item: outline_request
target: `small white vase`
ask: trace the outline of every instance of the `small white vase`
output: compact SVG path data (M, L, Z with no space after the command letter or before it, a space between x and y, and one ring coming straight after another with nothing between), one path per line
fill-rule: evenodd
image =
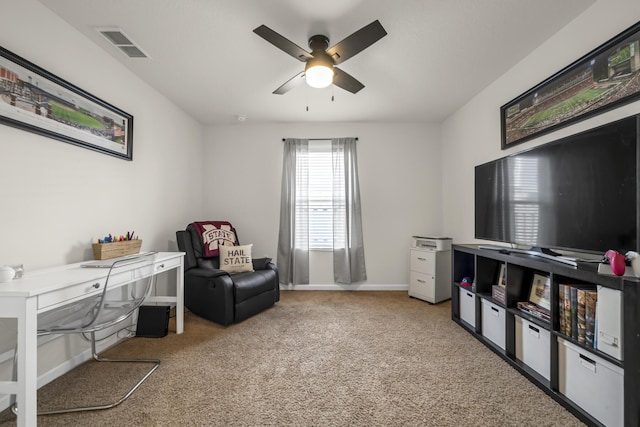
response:
M0 283L4 283L9 281L13 279L15 275L15 271L12 267L8 266L0 266Z
M626 253L626 257L631 260L631 266L635 276L640 278L640 254L637 253L632 251L630 251Z

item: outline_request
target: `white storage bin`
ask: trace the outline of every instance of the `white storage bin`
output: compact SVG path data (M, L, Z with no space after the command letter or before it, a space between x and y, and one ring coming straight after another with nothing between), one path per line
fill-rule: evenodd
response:
M516 348L515 350L516 358L543 376L546 380L550 381L550 332L547 330L519 316L515 316L516 326L515 330L516 334Z
M624 393L623 389L624 377L623 369L561 338L558 338L559 348L558 360L559 366L559 391L599 421L607 426L623 426L624 402Z
M601 286L597 286L598 296L596 309L597 329L597 349L618 359L623 361L623 351L622 320L623 316L622 293L623 292Z
M475 316L476 318L475 309L475 294L469 290L463 288L459 288L459 304L460 318L465 322L475 328Z
M506 346L505 343L505 309L492 303L486 299L482 299L481 317L482 319L482 335L497 345L504 350Z

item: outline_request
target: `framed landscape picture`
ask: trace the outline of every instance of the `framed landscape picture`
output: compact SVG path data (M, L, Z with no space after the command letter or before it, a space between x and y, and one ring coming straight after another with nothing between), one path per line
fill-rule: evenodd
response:
M121 110L90 94L0 46L0 123L4 124L128 160L132 160L133 117Z
M640 98L640 22L631 27L562 70L501 107L501 148L505 149L528 140Z
M530 302L546 310L550 310L550 278L547 276L539 274L534 274L531 286L529 297L529 302Z

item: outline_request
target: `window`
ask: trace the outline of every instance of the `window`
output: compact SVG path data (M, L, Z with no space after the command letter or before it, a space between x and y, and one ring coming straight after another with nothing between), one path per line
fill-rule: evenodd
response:
M333 250L334 281L347 284L366 280L366 272L360 208L360 196L357 173L356 138L337 138L329 140L285 139L283 165L280 227L278 245L278 266L281 272L281 283L301 284L309 282L309 250Z
M309 245L310 249L333 249L333 228L332 187L333 187L332 168L331 140L323 140L321 141L310 141L309 146Z
M302 169L307 168L308 178L306 200L304 200L305 191L299 191L303 196L298 201L296 212L296 216L303 215L306 206L308 206L308 233L309 249L331 250L333 246L333 181L331 143L330 139L309 141L309 149L306 158L301 159L299 164ZM302 230L303 227L296 227L296 236L306 237L306 230ZM306 184L301 177L296 183L298 189ZM297 220L295 224L306 224L305 220ZM305 173L296 176L304 177Z

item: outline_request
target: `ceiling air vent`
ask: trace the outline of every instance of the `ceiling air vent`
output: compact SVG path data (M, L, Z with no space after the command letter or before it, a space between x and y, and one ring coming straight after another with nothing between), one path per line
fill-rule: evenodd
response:
M96 31L106 38L109 42L115 46L126 55L131 58L149 58L149 56L119 28L115 27L111 27L107 28L96 28Z

